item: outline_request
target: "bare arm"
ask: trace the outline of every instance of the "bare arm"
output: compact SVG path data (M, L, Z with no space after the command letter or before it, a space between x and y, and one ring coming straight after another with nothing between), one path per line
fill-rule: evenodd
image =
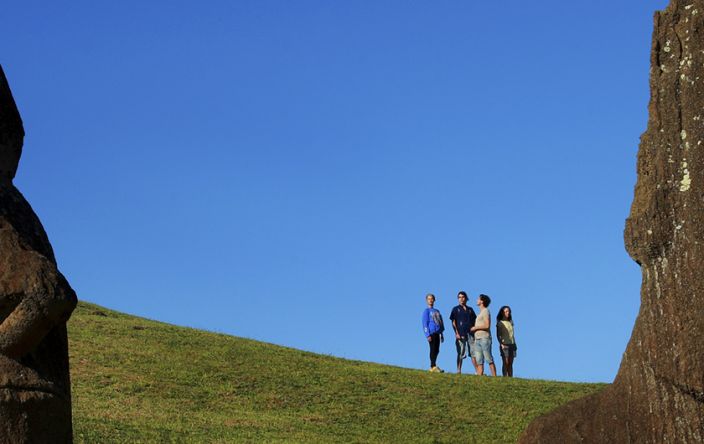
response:
M453 318L452 322L453 330L454 328L456 338L459 339L460 337L458 330L458 328L455 320Z

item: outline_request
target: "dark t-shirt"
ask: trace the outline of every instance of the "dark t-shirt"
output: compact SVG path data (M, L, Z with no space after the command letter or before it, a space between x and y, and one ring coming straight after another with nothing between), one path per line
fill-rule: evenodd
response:
M464 310L461 305L453 307L450 317L450 321L455 321L457 328L458 333L463 337L468 335L470 328L474 326L477 317L475 312L471 307L467 307Z

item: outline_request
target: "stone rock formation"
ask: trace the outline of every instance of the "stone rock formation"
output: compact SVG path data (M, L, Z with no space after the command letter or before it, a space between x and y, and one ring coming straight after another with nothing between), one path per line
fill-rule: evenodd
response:
M637 164L638 179L633 202L624 233L626 249L642 269L641 308L614 384L602 392L570 403L535 420L521 436L521 443L697 443L704 442L704 0L672 0L666 9L655 14L651 59L650 99L648 127L641 139Z
M16 172L22 149L24 133L22 122L3 71L0 66L0 443L72 443L71 406L66 323L77 302L75 293L57 268L53 251L42 225L30 206L12 182Z

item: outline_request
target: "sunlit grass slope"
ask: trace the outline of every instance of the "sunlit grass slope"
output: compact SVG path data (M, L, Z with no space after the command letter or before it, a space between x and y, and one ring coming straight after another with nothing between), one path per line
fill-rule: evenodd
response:
M75 440L80 443L195 442L453 442L513 442L532 418L570 400L603 388L604 384L582 384L439 374L323 356L245 339L169 325L119 313L89 303L80 303L69 323ZM418 353L426 353L420 343Z

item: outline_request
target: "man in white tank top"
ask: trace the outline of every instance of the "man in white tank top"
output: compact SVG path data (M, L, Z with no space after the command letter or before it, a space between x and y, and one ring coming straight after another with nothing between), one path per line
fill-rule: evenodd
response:
M490 331L491 325L491 319L488 307L492 301L487 295L481 294L478 298L477 302L480 312L476 320L475 325L470 331L474 332L475 340L475 345L474 349L478 375L484 375L484 361L488 362L492 376L496 376L496 369L492 354L492 339Z

